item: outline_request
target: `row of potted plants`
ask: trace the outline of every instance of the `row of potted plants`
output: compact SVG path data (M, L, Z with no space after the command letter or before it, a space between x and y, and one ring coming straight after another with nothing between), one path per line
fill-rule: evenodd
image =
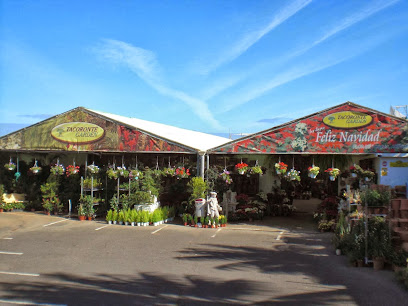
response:
M110 224L115 224L137 226L147 226L151 224L154 226L173 221L175 212L174 208L165 206L157 209L152 212L146 211L139 211L135 209L119 210L109 210L106 216L106 221Z
M227 223L227 218L225 215L221 215L217 218L209 217L211 216L200 217L200 223L198 219L198 217L187 213L182 214L183 225L188 226L199 227L201 224L201 227L206 228L212 228L225 227Z
M25 208L25 204L21 202L9 203L5 203L1 201L0 202L0 212L9 211L23 211Z
M263 173L262 169L260 166L256 165L252 167L249 167L249 165L247 163L241 162L235 165L235 167L236 171L240 174L242 175L247 174L258 174L262 175Z

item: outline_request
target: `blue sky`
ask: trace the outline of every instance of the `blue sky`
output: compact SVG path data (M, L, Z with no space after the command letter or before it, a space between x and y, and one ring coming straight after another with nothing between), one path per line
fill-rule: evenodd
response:
M0 127L12 129L19 125L29 125L79 106L210 133L253 133L347 101L353 102L388 113L390 106L407 105L408 89L408 2L400 0L366 1L311 0L279 1L242 1L236 0L210 1L102 1L42 1L2 0L0 26Z

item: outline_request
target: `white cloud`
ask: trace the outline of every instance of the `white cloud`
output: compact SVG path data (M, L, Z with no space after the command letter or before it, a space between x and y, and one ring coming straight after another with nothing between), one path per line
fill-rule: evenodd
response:
M296 0L283 8L274 16L268 24L260 29L247 33L232 46L227 48L227 50L215 60L210 63L205 64L200 70L200 74L206 75L210 73L225 64L233 61L247 51L251 47L255 44L267 34L281 24L312 2L312 0Z
M124 65L130 69L149 85L162 95L176 99L181 101L188 105L195 114L204 121L211 125L212 127L220 130L222 127L210 111L207 104L203 101L189 95L184 92L172 88L166 85L161 75L161 70L154 53L148 50L137 47L121 41L109 39L105 39L101 45L94 51L103 58L108 60L114 63Z

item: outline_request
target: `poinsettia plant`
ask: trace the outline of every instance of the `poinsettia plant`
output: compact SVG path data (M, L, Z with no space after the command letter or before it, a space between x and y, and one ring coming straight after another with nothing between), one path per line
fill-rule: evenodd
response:
M248 168L248 164L247 164L243 162L236 164L235 167L239 174L245 174L247 172Z

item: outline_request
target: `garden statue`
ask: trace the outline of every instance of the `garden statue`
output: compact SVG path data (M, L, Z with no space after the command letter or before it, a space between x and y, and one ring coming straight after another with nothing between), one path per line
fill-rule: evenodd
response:
M217 193L215 192L210 192L210 198L207 202L207 212L211 217L212 218L218 218L219 216L219 211L223 210L222 209L221 206L219 206L217 198Z

